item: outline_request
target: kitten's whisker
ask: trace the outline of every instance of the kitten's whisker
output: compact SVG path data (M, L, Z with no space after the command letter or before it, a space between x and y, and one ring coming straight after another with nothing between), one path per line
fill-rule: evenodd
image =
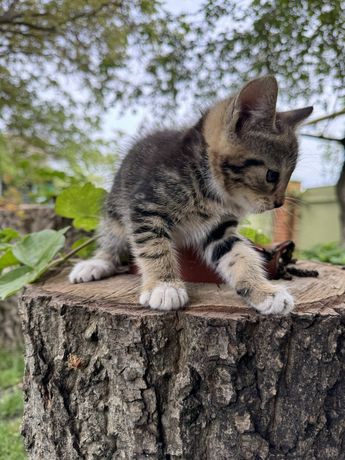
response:
M288 203L297 204L295 205L300 205L305 203L305 200L302 199L298 197L286 196L285 199L286 202Z

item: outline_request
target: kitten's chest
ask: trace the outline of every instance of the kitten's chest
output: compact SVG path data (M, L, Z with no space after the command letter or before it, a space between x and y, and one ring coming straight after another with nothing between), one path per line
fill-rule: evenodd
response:
M204 205L197 208L191 209L188 210L180 221L178 226L174 233L174 237L175 241L179 247L188 246L192 246L197 247L204 241L207 236L225 217L229 215L229 211L222 206L213 203L213 205Z

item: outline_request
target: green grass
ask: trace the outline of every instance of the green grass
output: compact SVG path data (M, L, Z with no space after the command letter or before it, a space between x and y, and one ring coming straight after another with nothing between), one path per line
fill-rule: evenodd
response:
M6 419L16 417L20 417L23 412L23 397L21 389L17 388L7 392L0 398L0 419Z
M11 351L0 349L0 390L8 388L18 384L22 381L23 372L24 368L23 355L22 351Z
M26 457L20 433L21 418L15 418L15 419L3 422L0 417L0 460L25 460Z
M21 388L21 384L24 366L23 361L23 355L22 351L9 351L0 349L0 460L24 460L27 458L25 454L23 443L20 433L20 428L23 409L23 397Z

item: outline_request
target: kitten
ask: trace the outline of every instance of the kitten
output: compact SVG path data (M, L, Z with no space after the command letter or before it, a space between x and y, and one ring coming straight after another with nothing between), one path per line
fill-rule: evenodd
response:
M188 295L179 271L177 248L192 245L200 254L247 303L263 314L288 313L294 306L293 298L283 286L270 283L266 278L261 257L253 248L252 244L236 232L237 223L248 213L259 213L282 206L287 185L296 164L298 149L295 127L312 113L312 107L276 113L277 83L274 77L268 76L250 81L234 96L220 102L208 110L195 126L183 131L167 130L149 135L133 146L121 165L106 203L106 214L99 230L100 249L92 259L78 263L69 275L70 282L86 282L110 276L123 271L120 260L123 255L131 251L142 274L142 290L139 301L143 305L162 310L178 309L188 303Z

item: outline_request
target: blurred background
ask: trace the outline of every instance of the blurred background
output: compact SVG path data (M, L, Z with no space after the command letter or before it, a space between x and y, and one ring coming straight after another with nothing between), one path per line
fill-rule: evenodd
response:
M53 209L56 198L69 187L89 183L109 189L114 172L132 139L152 128L193 123L209 104L235 91L249 79L270 73L277 77L280 89L278 103L280 111L314 104L314 112L309 122L300 129L300 160L289 189L290 198L283 208L271 214L251 217L245 225L253 229L253 238L264 242L294 239L302 256L344 265L345 223L345 101L344 97L345 61L344 1L247 0L240 2L233 0L170 0L166 1L146 0L0 0L0 228L11 227L22 233L59 226ZM21 410L20 381L22 361L17 352L1 351L0 362L0 459L25 459L18 433ZM3 326L1 342L4 350L22 346L17 318L7 318L15 302L0 305L0 313Z

